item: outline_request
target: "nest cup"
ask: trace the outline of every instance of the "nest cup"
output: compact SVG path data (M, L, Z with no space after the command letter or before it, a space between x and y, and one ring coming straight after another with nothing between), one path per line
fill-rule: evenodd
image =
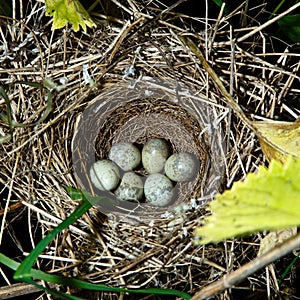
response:
M161 80L152 80L140 81L132 85L128 82L117 84L105 89L101 94L94 98L82 114L76 125L75 132L72 143L73 167L78 184L83 189L95 195L103 196L93 204L102 212L109 215L124 216L141 221L160 219L184 204L189 204L191 199L196 199L216 189L216 173L220 177L220 165L212 171L212 161L212 156L211 133L206 129L211 128L209 106L196 97L189 97L187 91L179 91L176 86ZM154 206L147 203L135 203L127 201L120 201L110 192L98 191L92 184L89 177L89 169L95 161L108 158L108 152L113 144L124 141L133 143L141 148L149 139L154 137L166 139L171 147L171 153L184 151L194 154L199 161L198 172L191 181L176 183L175 188L175 196L172 203L165 207Z

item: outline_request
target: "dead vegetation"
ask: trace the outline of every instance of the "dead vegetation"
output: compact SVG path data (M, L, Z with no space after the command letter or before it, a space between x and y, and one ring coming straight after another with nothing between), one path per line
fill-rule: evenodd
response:
M265 118L291 120L299 117L299 73L299 55L293 47L265 32L263 26L249 17L259 15L264 6L246 8L247 1L226 16L222 7L214 19L190 16L178 11L169 9L158 1L127 1L105 2L105 10L101 13L97 4L92 15L98 25L96 29L75 33L69 28L51 32L51 22L44 15L44 6L43 2L29 1L20 19L0 17L0 84L5 87L11 103L13 120L29 126L14 127L11 140L1 144L0 176L1 188L1 252L12 253L19 259L33 248L38 240L69 215L77 205L65 192L64 186L78 186L73 170L71 142L76 131L76 120L98 94L107 93L113 86L137 81L142 77L154 77L182 83L194 91L197 96L209 104L222 131L226 150L222 159L224 170L220 191L228 188L236 181L266 162L256 138L243 122L236 117L223 101L221 93L209 78L196 57L181 42L178 36L182 35L191 37L204 53L206 58L219 77L249 118L260 120ZM161 218L158 223L149 221L134 225L125 218L107 219L95 207L66 231L56 237L45 252L39 257L38 266L51 273L73 276L89 281L118 287L137 288L157 287L181 290L192 295L208 284L255 258L262 234L253 235L245 239L233 239L217 245L195 246L193 233L205 211L203 204L210 199L199 196L194 205L167 218ZM300 279L295 266L279 288L277 281L293 258L293 254L273 264L273 268L263 269L235 287L218 295L215 299L262 299L266 296L296 298L299 293L295 282ZM47 92L26 84L26 82L46 83L51 89L53 100L51 111L46 120L39 124L32 125L41 118L48 105ZM1 269L2 286L14 283L5 269ZM242 18L246 27L232 29L231 19ZM11 131L6 122L1 120L0 135L4 136ZM99 299L118 299L119 295L99 294ZM0 110L4 115L7 109L4 100L0 98ZM15 250L7 250L8 243Z

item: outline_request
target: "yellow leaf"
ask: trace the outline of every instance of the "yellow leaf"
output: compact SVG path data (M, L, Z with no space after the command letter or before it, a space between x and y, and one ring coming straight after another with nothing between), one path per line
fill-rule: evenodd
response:
M300 159L296 159L290 156L284 165L277 161L271 160L268 170L264 165L259 167L257 173L249 173L246 177L244 182L235 182L231 190L226 191L222 194L218 194L215 199L209 205L209 210L213 213L204 218L203 226L196 229L195 233L201 243L218 242L230 238L256 232L262 230L278 230L300 225Z
M292 122L268 121L270 122L253 122L253 124L264 138L258 136L262 149L268 160L274 159L278 160L283 163L287 160L288 155L292 155L296 157L300 157L300 121Z
M78 0L45 0L46 10L46 16L53 16L52 30L59 29L65 26L69 22L72 26L75 32L77 31L82 27L85 32L86 30L86 26L91 27L96 26L96 25L87 12Z

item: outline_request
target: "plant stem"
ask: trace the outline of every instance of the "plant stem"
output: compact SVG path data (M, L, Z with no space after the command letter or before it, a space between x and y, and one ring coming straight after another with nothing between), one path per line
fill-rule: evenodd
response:
M299 247L300 247L300 233L295 236L289 239L280 245L271 250L265 254L261 256L256 258L250 262L241 267L235 271L227 275L225 275L219 280L205 287L194 295L190 300L198 300L207 299L223 291L224 290L233 286L245 279L250 275L254 273L278 259L288 254Z

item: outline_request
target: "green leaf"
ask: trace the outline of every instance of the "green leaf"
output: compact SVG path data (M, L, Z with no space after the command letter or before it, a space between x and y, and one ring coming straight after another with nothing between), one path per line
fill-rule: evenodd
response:
M53 16L53 21L52 30L63 28L68 22L73 26L73 31L79 31L80 25L85 32L86 30L86 26L91 27L96 26L96 25L88 13L82 5L78 0L45 0L46 10L46 16Z
M197 228L195 234L198 240L202 244L212 242L218 242L225 239L265 230L275 230L288 228L294 226L300 225L300 159L289 157L287 161L284 165L275 160L271 161L269 168L260 166L255 174L249 172L244 182L235 182L232 189L216 196L215 200L210 203L209 208L212 212L212 214L204 218L204 223L202 227Z
M300 14L295 14L297 15L289 15L285 16L279 20L278 19L278 24L282 32L287 36L294 42L300 42Z
M221 7L224 1L222 0L212 0L217 6Z
M73 200L78 201L84 200L85 198L82 191L81 190L81 189L74 188L70 186L69 186L65 187L65 188L67 192Z
M101 195L94 196L91 194L85 191L80 189L67 186L66 189L67 192L73 200L78 201L83 200L87 200L91 205L96 206L102 206L103 210L105 208L109 211L119 204L119 202L117 199L104 194L100 196Z
M212 0L212 2L214 2L217 6L221 8L223 4L223 3L227 2L224 0ZM224 11L225 15L229 14L229 11L227 3L226 4L226 5L224 9Z

